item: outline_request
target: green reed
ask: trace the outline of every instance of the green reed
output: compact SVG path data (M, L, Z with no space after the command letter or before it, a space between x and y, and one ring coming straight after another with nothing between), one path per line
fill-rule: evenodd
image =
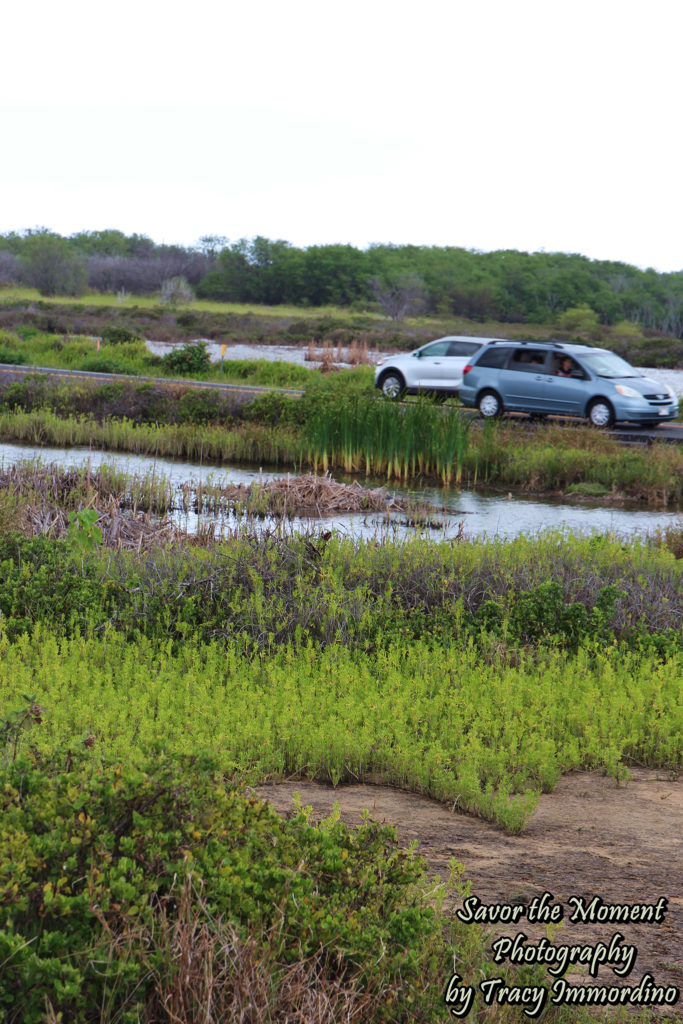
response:
M468 446L470 421L458 411L446 410L425 399L404 405L379 400L371 401L353 398L325 403L312 412L308 419L301 454L317 470L339 465L347 472L362 472L405 480L416 475L438 476L445 484L460 482Z

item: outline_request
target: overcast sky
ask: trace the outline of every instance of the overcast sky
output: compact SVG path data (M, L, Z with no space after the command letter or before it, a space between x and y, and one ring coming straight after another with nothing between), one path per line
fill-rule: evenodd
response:
M158 241L191 244L203 235L282 238L295 244L384 242L572 252L667 270L683 270L682 151L681 130L683 5L680 0L457 0L404 3L399 0L243 0L92 3L81 0L24 0L3 10L0 161L0 232L44 225L63 234L111 227L146 234Z

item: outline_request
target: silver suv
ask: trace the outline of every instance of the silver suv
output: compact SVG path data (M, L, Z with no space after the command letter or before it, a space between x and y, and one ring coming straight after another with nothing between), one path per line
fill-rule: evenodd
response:
M448 336L431 342L412 352L390 356L378 362L375 377L375 387L379 387L387 398L397 398L400 394L424 392L443 394L456 394L461 385L463 370L485 344L494 339L463 336Z
M595 426L608 427L618 421L631 421L646 426L653 426L678 416L678 400L671 388L641 374L623 359L610 351L578 344L495 341L485 346L464 369L459 395L464 405L478 408L483 417L495 417L506 411L519 411L537 415L558 414L585 417Z

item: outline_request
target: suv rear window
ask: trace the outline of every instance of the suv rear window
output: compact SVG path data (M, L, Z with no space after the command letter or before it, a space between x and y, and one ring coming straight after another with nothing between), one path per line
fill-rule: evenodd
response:
M512 349L508 347L495 346L485 349L476 362L477 367L486 367L501 368L506 365L509 355Z
M448 355L452 357L467 357L475 353L482 347L480 344L467 342L457 341L459 342L451 342L448 352Z

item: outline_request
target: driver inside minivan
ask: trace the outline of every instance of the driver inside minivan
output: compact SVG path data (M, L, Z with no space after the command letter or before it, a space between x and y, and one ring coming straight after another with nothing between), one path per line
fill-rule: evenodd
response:
M568 356L564 356L559 362L559 364L555 370L555 375L566 377L570 377L578 371L578 365Z

